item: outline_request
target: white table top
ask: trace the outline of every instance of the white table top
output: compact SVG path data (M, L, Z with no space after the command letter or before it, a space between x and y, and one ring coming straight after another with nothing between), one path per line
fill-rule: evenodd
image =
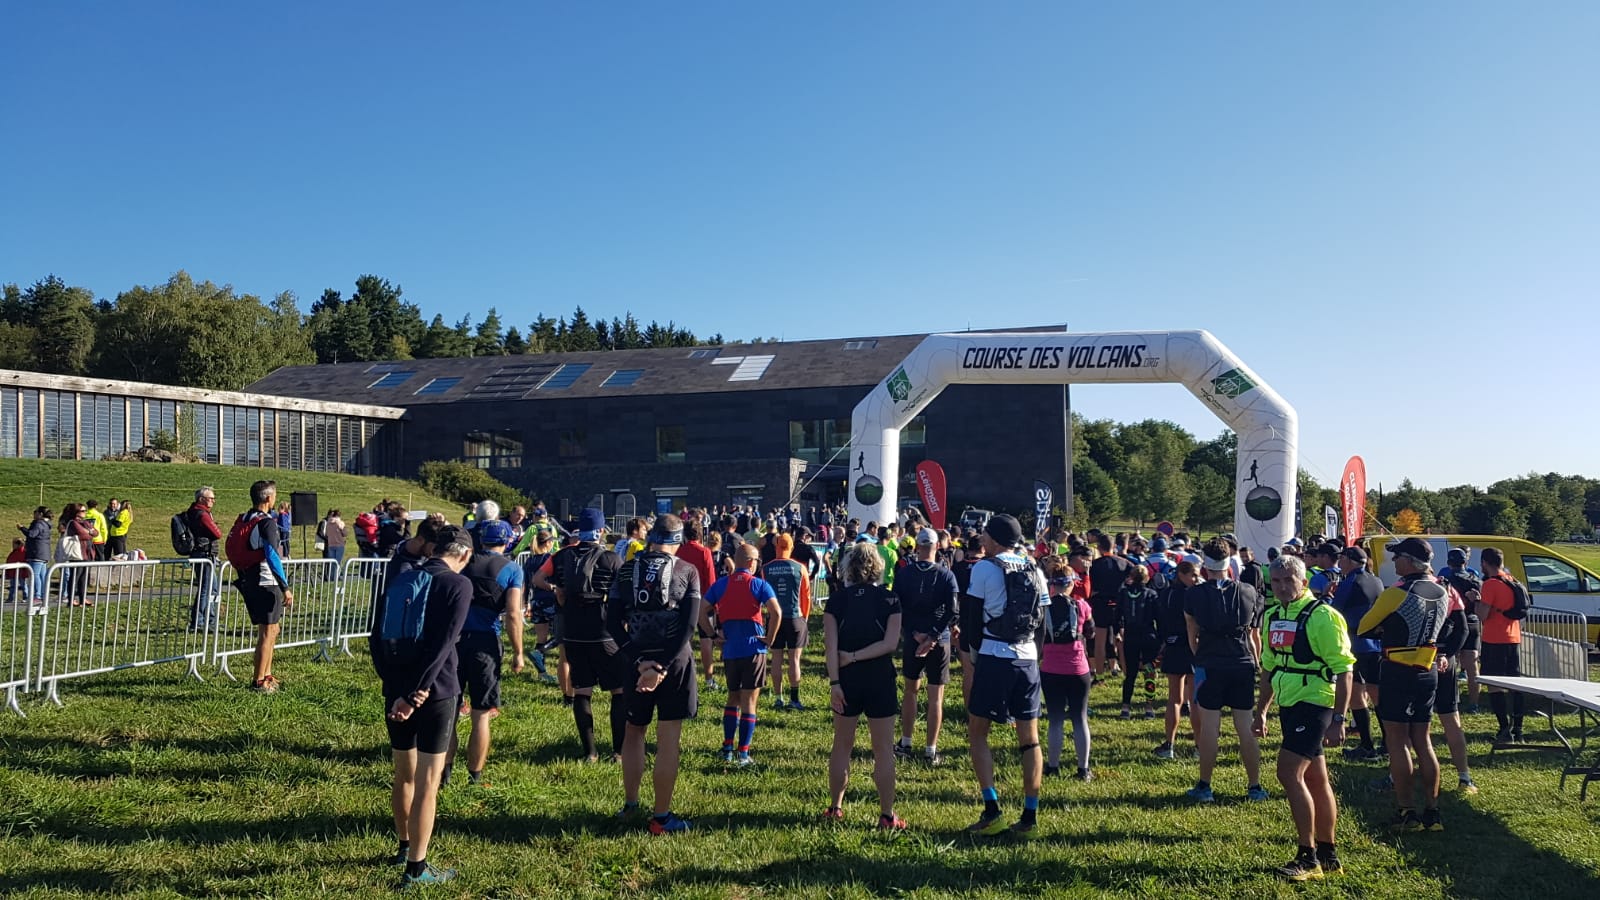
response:
M1566 702L1600 712L1600 684L1572 679L1518 677L1504 676L1480 676L1478 680L1480 684L1532 694Z

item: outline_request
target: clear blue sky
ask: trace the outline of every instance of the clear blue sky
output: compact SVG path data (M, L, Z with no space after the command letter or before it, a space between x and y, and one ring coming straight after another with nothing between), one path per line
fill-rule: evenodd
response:
M1304 464L1330 485L1349 454L1364 454L1373 482L1480 483L1536 469L1598 474L1592 310L1600 280L1600 3L1002 4L152 3L6 4L0 18L0 281L31 282L52 272L107 297L179 270L265 296L289 288L303 300L372 272L396 281L429 317L497 309L510 324L573 309L678 321L701 334L798 338L1068 322L1076 330L1203 327L1214 332L1301 410ZM1090 417L1169 417L1208 437L1220 426L1181 388L1079 388L1074 403Z

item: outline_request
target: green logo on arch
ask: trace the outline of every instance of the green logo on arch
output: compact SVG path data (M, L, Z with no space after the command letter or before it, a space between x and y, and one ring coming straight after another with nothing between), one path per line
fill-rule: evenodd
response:
M1243 370L1235 368L1213 379L1212 384L1214 391L1231 399L1235 399L1258 386Z
M887 383L887 389L896 403L903 403L908 399L912 390L912 383L902 366L893 374Z

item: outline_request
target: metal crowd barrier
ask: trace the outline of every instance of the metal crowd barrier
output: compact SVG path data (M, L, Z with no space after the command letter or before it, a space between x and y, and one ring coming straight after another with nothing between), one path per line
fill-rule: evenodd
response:
M1559 678L1585 681L1589 680L1587 647L1582 643L1553 638L1540 634L1523 631L1519 657L1523 676L1535 678Z
M60 706L59 682L162 663L186 662L189 676L202 681L198 666L205 655L207 634L194 620L197 600L215 570L211 560L176 559L57 563L48 572L47 612L40 616L38 686L48 700Z
M338 619L341 581L338 560L289 558L281 560L293 594L293 603L284 609L275 645L276 650L310 646L318 647L314 659L331 662L331 648ZM221 580L224 586L212 631L209 654L215 668L231 680L238 680L228 665L232 657L254 653L259 628L252 623L242 595L234 584L237 572L224 562Z
M344 655L353 656L349 641L359 639L364 640L370 637L376 597L384 588L388 560L381 558L356 558L345 561L341 581L341 600L333 631L333 638Z
M42 624L42 615L47 609L44 596L35 598L35 577L31 566L26 563L7 563L0 566L0 585L4 592L0 597L0 687L5 689L6 706L19 716L25 717L18 698L19 691L27 691L32 686L38 631Z
M533 556L532 551L523 551L515 555L514 561L518 568L525 568L527 561Z
M1588 646L1588 628L1586 616L1580 614L1534 607L1529 609L1522 623L1522 631L1525 636L1529 633Z

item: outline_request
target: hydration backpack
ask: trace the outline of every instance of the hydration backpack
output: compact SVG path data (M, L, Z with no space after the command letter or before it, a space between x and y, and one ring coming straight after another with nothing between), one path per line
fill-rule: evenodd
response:
M988 637L1010 644L1022 643L1032 639L1043 618L1043 605L1040 600L1048 594L1039 569L1031 561L1007 562L994 557L989 559L1003 570L1006 593L1006 605L1000 616L984 620L984 629Z
M1519 581L1508 575L1502 574L1493 577L1506 585L1512 593L1513 603L1510 609L1503 611L1502 615L1511 620L1522 620L1526 618L1531 605L1531 598L1525 586Z
M637 554L633 561L630 602L630 612L652 612L671 611L677 609L677 602L671 595L670 586L676 558L665 554L645 562L642 554Z
M194 534L189 525L188 510L172 516L170 525L172 546L179 557L186 558L191 558L197 549L197 542Z
M1077 598L1063 595L1053 599L1050 605L1044 609L1046 627L1045 638L1048 643L1073 643L1082 640L1081 612ZM1066 611L1058 622L1056 611L1060 607Z
M251 537L260 524L268 518L268 514L253 510L242 514L238 517L226 536L225 548L227 560L234 570L242 574L266 560L265 541L262 548L254 548L250 546Z
M487 554L475 555L462 574L468 577L473 587L473 595L472 606L492 611L497 615L504 613L506 608L505 591L498 589L498 578L506 566L514 564L511 559L502 554Z
M1203 615L1197 617L1201 632L1208 635L1237 639L1245 635L1249 627L1250 615L1242 596L1244 586L1239 582L1226 582L1226 587L1217 582L1207 582L1216 588L1200 587L1209 594L1214 590L1214 595L1221 603L1206 604L1202 611Z
M1329 666L1314 654L1306 628L1310 618L1317 608L1326 603L1320 598L1315 598L1307 603L1293 621L1282 619L1270 619L1268 630L1269 648L1281 654L1288 648L1291 663L1281 663L1277 666L1276 671L1301 675L1304 682L1314 677L1323 680L1332 680L1333 674ZM1287 633L1291 624L1293 629L1292 636Z
M415 661L421 654L420 642L423 632L428 596L433 578L433 574L419 567L402 571L385 588L385 605L380 627L380 635L385 658L393 662L404 663Z
M563 573L567 594L583 605L603 605L606 599L605 593L594 589L594 573L599 557L606 551L601 545L575 547L569 561L567 571Z

